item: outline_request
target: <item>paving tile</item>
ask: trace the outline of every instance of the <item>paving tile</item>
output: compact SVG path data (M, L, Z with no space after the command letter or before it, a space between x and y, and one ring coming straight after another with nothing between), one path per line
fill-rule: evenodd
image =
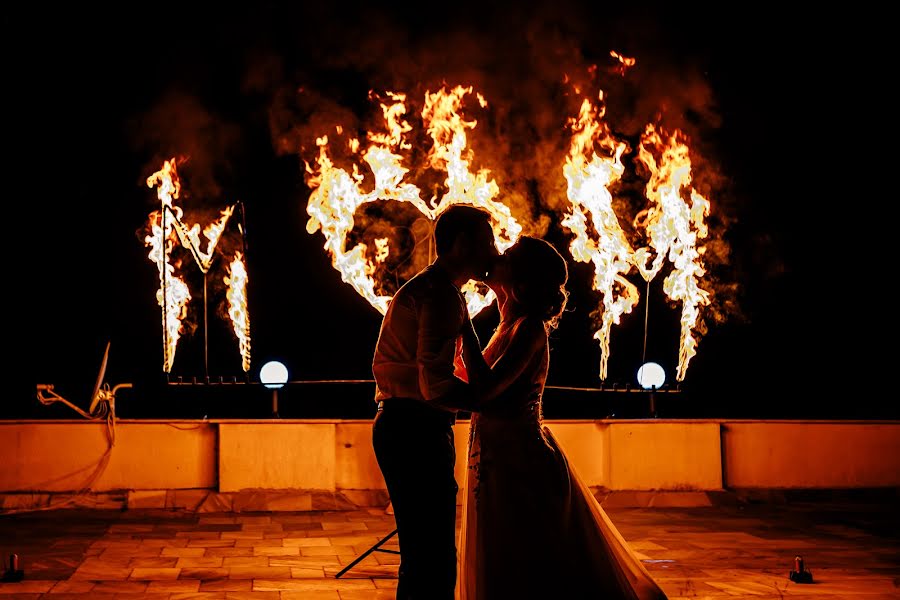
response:
M113 565L94 558L87 558L72 575L70 579L107 580L126 580L130 575L132 570L130 567L119 565Z
M153 567L160 568L175 567L178 559L174 557L155 557L153 558L135 558L130 561L127 566L134 568L144 568Z
M262 579L253 579L253 591L302 591L306 592L319 591L364 590L375 589L373 582L368 579L342 579L330 580L278 579L274 580Z
M283 566L274 567L270 566L266 567L255 567L257 566L245 567L236 566L228 568L229 572L229 578L234 579L287 579L291 578L290 567Z
M216 512L204 513L154 509L92 510L80 509L13 515L0 520L0 553L17 552L29 578L18 584L0 583L0 600L16 598L47 598L87 600L118 600L128 598L247 598L347 600L392 598L395 593L398 555L376 552L354 566L343 579L334 575L394 528L393 517L378 509L361 510L249 513ZM639 508L608 503L605 510L671 600L684 598L718 600L725 598L839 600L897 600L900 577L900 520L894 503L873 506L842 503L716 504L712 506ZM814 585L794 585L787 576L796 554L801 554L815 579ZM381 548L397 550L396 536Z
M221 566L228 567L258 567L279 566L277 565L271 565L269 556L237 556L235 557L225 557L221 560L223 561Z
M203 580L224 579L229 577L229 570L225 568L182 568L178 578L183 579L194 579Z
M341 565L340 561L337 556L329 555L321 556L297 556L269 557L269 566L275 566L308 567L306 566L321 567L331 565Z
M341 600L394 600L396 596L396 590L378 589L375 590L343 590L339 592Z
M90 593L91 595L108 592L114 593L141 593L145 592L148 585L148 581L99 581Z
M187 548L203 548L226 547L235 547L235 540L217 539L191 539L188 543Z
M173 557L177 558L186 557L200 557L204 556L207 550L204 548L193 547L189 548L188 547L178 548L167 547L162 549L160 556L163 557Z
M254 555L259 556L285 556L298 555L301 553L299 547L269 546L254 546L253 549Z
M243 530L239 531L233 531L223 532L221 535L221 539L256 539L260 540L265 539L265 532L261 530Z
M155 568L134 568L130 575L130 579L135 580L173 580L177 579L182 569L176 567L170 568L165 568L157 567Z
M222 567L223 563L223 557L211 556L204 556L200 557L180 557L174 566L180 568Z
M329 590L327 591L281 591L280 596L281 600L341 600L338 590Z
M199 591L200 585L200 580L182 580L156 580L149 583L147 588L147 592L163 592L167 593L184 592L195 592Z
M307 546L299 548L301 556L317 556L328 555L351 554L356 554L356 552L352 546L335 546L328 545L324 546Z
M293 537L287 537L283 539L283 546L290 547L327 546L331 546L331 538L313 538L303 537L299 538Z
M49 592L55 585L57 581L49 580L28 580L27 579L17 582L0 582L0 595L14 594L19 593L37 593L37 594Z
M253 555L252 547L244 547L240 548L234 547L230 548L226 547L227 548L206 548L204 556L231 557L248 557Z
M220 579L222 580L204 580L200 582L200 591L212 592L217 591L223 591L227 592L234 591L252 591L252 579L240 580Z
M95 585L94 581L76 580L63 580L56 582L50 592L54 594L59 593L85 593L91 591Z
M324 578L325 576L324 568L300 567L291 567L291 578L301 578L305 579L310 578Z

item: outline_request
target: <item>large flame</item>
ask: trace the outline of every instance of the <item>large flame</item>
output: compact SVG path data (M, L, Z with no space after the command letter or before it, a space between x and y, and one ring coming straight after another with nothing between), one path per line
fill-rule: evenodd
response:
M189 289L183 278L176 274L176 270L170 259L175 245L179 244L190 252L203 274L208 273L215 256L215 250L236 207L231 206L221 211L219 218L201 230L206 239L205 250L200 240L201 226L195 223L191 226L185 225L182 208L173 203L180 196L181 184L177 173L176 158L165 160L162 168L147 179L148 187L157 187L157 195L161 203L161 210L152 212L149 218L150 235L145 238L145 245L152 247L148 257L156 263L160 274L160 288L156 295L163 312L164 349L163 368L166 373L171 372L178 340L183 332L183 322L191 296ZM249 370L249 315L246 308L246 294L247 272L240 253L236 254L224 279L230 304L229 313L235 333L238 339L244 372Z
M241 253L237 252L229 266L228 273L225 278L225 282L228 287L226 294L229 305L228 312L232 322L234 332L239 342L239 349L242 359L242 368L246 373L250 368L250 356L249 313L247 309L247 289L248 273Z
M465 97L473 92L472 86L426 92L421 118L423 126L432 139L427 166L447 173L445 184L447 192L439 198L433 196L427 203L422 197L421 190L413 183L403 180L412 167L405 166L402 152L412 147L405 137L413 128L405 118L407 111L405 94L389 92L380 102L385 128L383 132L369 132L366 137L369 144L350 172L335 165L330 156L328 135L317 138L318 154L315 167L307 162L308 184L312 190L307 205L309 234L321 230L325 238L325 248L332 258L332 263L344 280L384 315L391 297L376 292L376 263L384 262L390 254L388 239L379 238L372 253L363 242L347 249L347 236L354 229L356 211L364 204L378 200L392 200L411 204L428 219L433 220L451 204L469 204L484 209L491 214L496 246L502 251L512 245L521 233L521 227L512 216L508 207L495 199L500 189L485 168L474 173L470 169L472 152L467 143L466 130L474 128L478 122L463 118L462 110ZM493 292L483 293L473 281L463 287L470 313L474 315L494 301ZM359 140L351 139L347 145L352 155L359 155ZM360 162L365 162L371 175L368 180L363 174ZM483 107L486 103L479 93L476 97ZM335 131L340 135L343 130L338 126Z
M561 223L575 235L569 247L574 260L594 264L593 288L601 293L603 306L600 327L594 335L601 345L600 378L605 380L610 352L610 327L620 322L621 315L630 312L640 297L636 287L625 278L632 268L633 251L625 236L613 207L609 186L620 179L625 169L620 159L627 148L626 144L613 138L603 120L605 108L602 104L598 107L585 98L578 117L570 120L573 135L563 172L566 179L570 211ZM587 214L597 236L596 240L591 237L588 227Z
M710 304L709 292L700 287L700 280L706 272L701 260L704 250L697 242L709 235L705 221L710 209L710 202L691 187L692 177L689 150L679 131L666 135L651 124L646 127L639 148L639 158L650 170L651 176L646 186L646 194L651 206L636 217L635 224L646 228L655 255L650 265L651 250L644 247L635 253L635 262L644 279L649 282L658 272L667 258L673 265L672 271L663 282L664 291L670 299L682 302L679 360L676 380L683 381L690 360L696 353L697 341L693 334L699 315L698 306ZM683 197L689 189L690 204Z
M157 265L160 281L160 287L156 295L158 304L162 307L162 323L164 335L163 354L163 370L167 373L171 371L178 340L182 332L182 320L186 315L186 308L191 296L187 285L182 278L175 274L175 267L169 261L172 249L179 236L177 222L181 212L180 208L174 207L173 202L180 195L180 183L177 173L175 159L164 161L163 168L147 178L147 187L157 186L157 195L161 203L161 210L152 212L149 218L151 234L145 238L145 244L151 248L149 258Z

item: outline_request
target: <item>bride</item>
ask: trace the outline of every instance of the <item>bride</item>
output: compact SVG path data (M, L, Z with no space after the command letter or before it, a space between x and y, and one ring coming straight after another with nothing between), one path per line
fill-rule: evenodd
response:
M566 303L567 264L550 243L532 237L523 237L505 253L487 282L497 295L501 321L483 352L470 321L463 331L463 357L469 382L482 408L472 418L460 545L457 596L460 600L486 600L567 598L664 600L666 596L640 562L566 458L565 453L542 422L541 400L549 363L548 332L554 329Z

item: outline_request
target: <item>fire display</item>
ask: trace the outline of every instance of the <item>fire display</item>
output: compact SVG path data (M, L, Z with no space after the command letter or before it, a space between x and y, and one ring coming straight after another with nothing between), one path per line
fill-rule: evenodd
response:
M175 249L180 248L188 251L204 277L204 329L207 324L207 276L221 250L219 243L238 205L232 205L222 210L218 218L202 229L205 242L201 241L201 227L197 222L190 226L186 223L184 210L175 203L181 193L181 184L177 171L176 158L165 161L161 169L147 178L147 187L156 188L161 207L149 215L147 226L149 233L143 240L151 250L148 256L157 266L160 284L156 297L162 312L163 354L163 371L168 374L172 370L178 342L184 332L184 323L192 295L184 276L185 267L183 257L174 258ZM234 251L225 270L222 280L226 290L227 311L238 345L243 372L250 370L250 326L247 305L247 290L248 274L242 251Z
M399 92L370 93L370 99L380 104L384 127L358 136L335 122L333 131L317 138L318 157L306 163L309 196L307 232L324 234L324 246L341 278L383 314L395 289L432 259L429 223L451 204L468 204L486 209L492 217L497 247L502 253L524 232L488 168L474 169L475 153L467 142L467 133L479 123L469 115L467 102L485 110L489 102L470 85L426 91L419 114L408 115L407 95ZM638 289L626 276L636 271L649 284L668 264L671 268L662 285L668 300L681 305L679 355L676 380L684 380L691 358L697 353L697 328L702 308L710 303L710 292L704 286L703 242L708 233L709 200L692 187L692 166L687 138L680 130L668 131L656 123L648 123L639 141L636 158L650 174L644 189L646 205L630 222L630 230L639 234L630 239L614 206L615 185L626 171L622 156L633 151L626 141L615 138L607 123L603 90L595 98L584 97L578 114L568 119L569 147L559 174L566 182L566 197L559 221L572 236L568 248L573 260L593 265L593 288L601 296L596 334L601 350L599 377L606 380L612 328L641 301ZM473 317L494 300L493 293L472 281L463 288ZM400 203L418 212L413 220L385 206L366 214L366 204ZM618 63L617 72L624 76L636 60L611 52ZM349 163L338 167L329 152L339 143ZM426 132L427 148L413 147L416 128ZM434 192L428 198L421 180L431 181Z

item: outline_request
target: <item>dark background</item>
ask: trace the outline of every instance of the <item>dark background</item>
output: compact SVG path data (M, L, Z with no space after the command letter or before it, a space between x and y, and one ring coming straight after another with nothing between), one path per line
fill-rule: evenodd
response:
M264 3L248 8L191 4L134 6L128 14L89 8L13 15L9 21L21 41L12 48L9 120L11 129L9 270L8 381L0 417L75 418L67 406L42 406L34 397L36 383L52 383L65 398L86 407L105 343L112 340L106 382L135 384L117 397L119 417L266 417L270 393L257 384L259 367L270 358L286 362L293 382L280 392L282 417L371 417L371 383L303 384L299 381L367 380L381 316L332 269L320 233L308 235L303 157L324 127L343 122L366 129L369 90L407 90L412 99L444 82L476 84L494 108L485 118L485 136L471 141L502 187L525 199L529 218L544 223L543 235L567 255L568 234L559 227L560 170L535 171L564 155L564 125L573 101L560 93L562 77L586 78L590 64L608 69L610 48L638 60L623 82L611 78L609 120L614 132L634 145L644 123L656 118L691 135L696 184L710 195L712 237L729 250L710 263L710 282L718 293L704 334L678 393L658 394L660 416L759 418L897 418L898 410L878 385L890 352L880 345L889 330L876 303L859 302L859 275L844 265L864 260L844 239L857 235L847 213L829 209L852 200L836 175L842 163L820 144L831 137L833 66L847 51L809 28L804 19L774 14L761 6L718 12L555 2L525 10L471 2L423 13L340 4L327 9ZM252 370L243 374L227 323L210 319L209 374L250 385L170 386L162 372L160 316L154 297L159 281L139 232L158 203L145 179L175 155L190 157L180 170L194 202L217 208L243 202L250 281ZM644 416L645 394L562 390L597 387L600 354L590 316L601 298L590 290L590 266L570 262L570 307L552 340L552 365L544 407L548 417ZM607 387L631 385L644 353L673 373L677 360L679 307L668 304L662 291L663 272L647 288L632 274L643 300L613 330ZM200 331L180 342L171 379L204 377ZM497 319L491 308L476 320L485 340ZM197 278L192 311L200 308Z

